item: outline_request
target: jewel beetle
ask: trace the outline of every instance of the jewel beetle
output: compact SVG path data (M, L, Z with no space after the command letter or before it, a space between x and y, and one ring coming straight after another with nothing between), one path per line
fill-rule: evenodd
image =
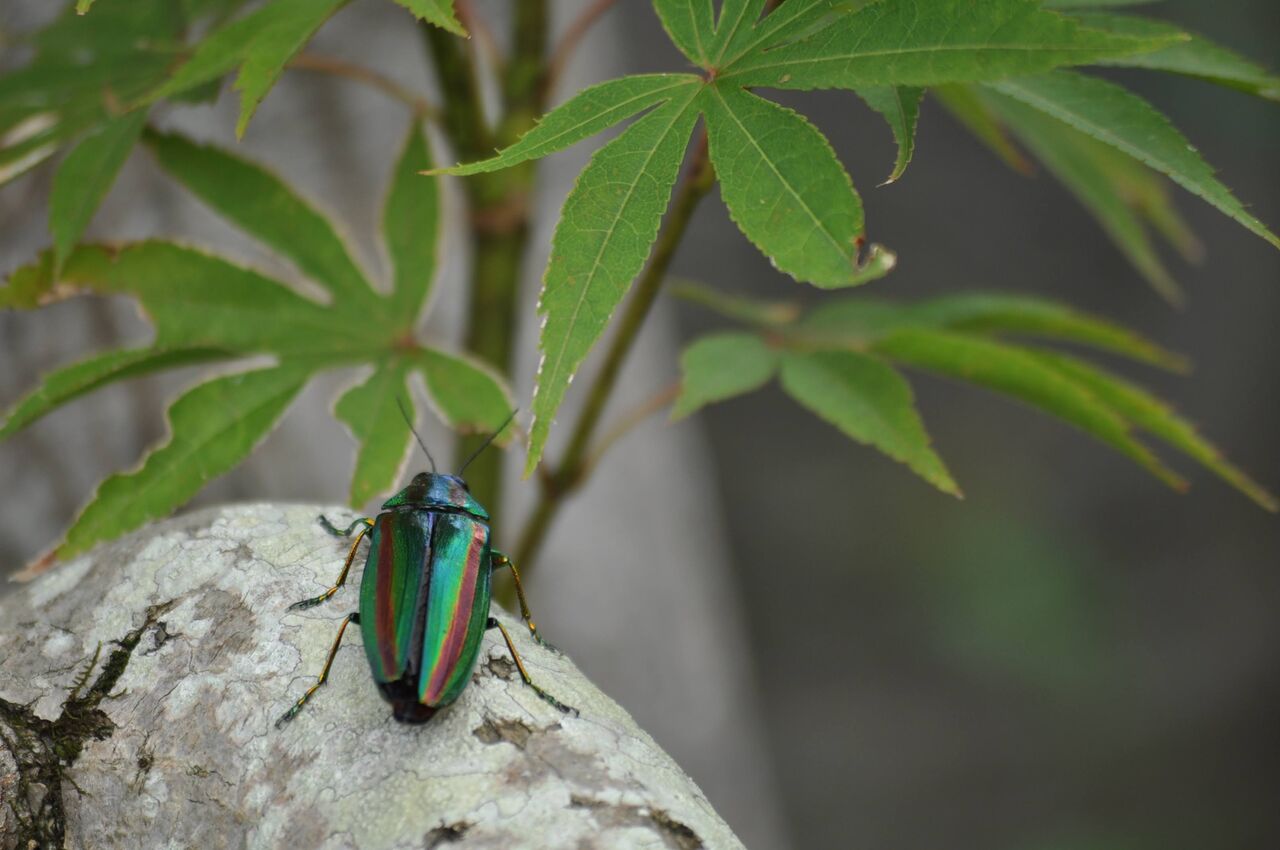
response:
M318 522L334 536L356 535L337 581L321 595L292 604L288 610L302 610L328 601L345 582L362 539L369 536L370 544L360 585L359 609L343 619L317 682L276 721L277 729L294 717L326 680L346 628L351 622L359 625L373 678L397 721L420 724L457 699L472 676L484 631L495 627L500 631L524 682L543 699L564 713L576 712L536 685L531 679L505 627L490 615L492 571L505 567L511 570L523 619L535 639L546 647L531 616L515 564L490 544L489 512L473 498L462 475L439 474L429 452L418 438L433 470L416 475L408 485L385 503L376 518L360 518L341 531L322 515ZM506 427L506 423L463 465L462 470Z

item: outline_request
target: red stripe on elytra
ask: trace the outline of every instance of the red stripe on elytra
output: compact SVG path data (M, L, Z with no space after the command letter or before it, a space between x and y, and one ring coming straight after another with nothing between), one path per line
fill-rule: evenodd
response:
M387 518L381 522L378 558L378 570L376 590L376 633L378 640L378 647L382 660L384 676L389 680L396 678L400 672L397 647L398 631L395 620L395 601L393 597L394 573L398 567L394 548L394 524Z
M450 627L428 684L423 701L429 706L439 699L462 651L471 619L470 611L474 598L481 557L484 550L484 542L487 529L477 522L473 527L473 536L468 552L467 563Z

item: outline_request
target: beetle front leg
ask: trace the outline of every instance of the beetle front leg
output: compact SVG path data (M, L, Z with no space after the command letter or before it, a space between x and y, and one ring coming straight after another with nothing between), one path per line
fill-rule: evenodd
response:
M491 550L491 568L496 569L504 567L510 568L522 617L536 642L548 649L560 655L560 650L544 639L539 632L533 620L523 589L519 573L513 561L503 553L496 550Z
M317 682L283 715L274 724L276 729L280 729L286 723L295 717L306 703L313 695L326 681L344 633L348 625L353 622L359 624L360 618L359 613L354 612L347 615L340 627L329 652L327 659Z
M341 537L349 537L354 530L361 525L371 526L373 522L371 518L362 518L355 520L344 530L340 530L334 526L328 518L323 515L319 515L317 519L318 523L329 533L334 536Z
M335 583L321 595L296 602L289 606L288 610L303 610L320 604L332 597L345 582L354 559L360 542L373 526L373 521L369 519L361 519L347 529L347 535L358 524L363 522L364 526L356 537L351 547L343 567ZM329 525L330 529L342 536L346 536ZM328 525L328 520L321 516L322 524Z
M505 628L496 618L490 617L487 622L487 629L497 628L501 633L524 683L535 691L538 696L563 713L578 716L579 713L577 709L564 704L534 683L528 673L520 657L509 634Z

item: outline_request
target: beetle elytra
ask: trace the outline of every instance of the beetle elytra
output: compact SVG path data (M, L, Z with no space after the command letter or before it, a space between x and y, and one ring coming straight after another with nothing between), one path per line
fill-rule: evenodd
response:
M500 631L524 682L543 699L561 711L577 713L537 686L531 679L505 627L490 615L492 570L506 567L511 570L523 619L536 641L546 646L533 621L514 562L490 546L489 514L472 496L460 475L438 474L434 471L417 474L407 486L386 502L376 518L360 518L341 531L322 516L318 519L327 531L340 537L357 533L336 583L321 595L295 603L289 610L307 609L330 599L346 580L362 539L371 538L360 587L359 610L348 615L340 626L318 681L275 723L278 728L293 718L326 680L347 625L359 624L369 665L382 696L391 703L396 721L422 723L458 698L472 675L484 631L494 627Z

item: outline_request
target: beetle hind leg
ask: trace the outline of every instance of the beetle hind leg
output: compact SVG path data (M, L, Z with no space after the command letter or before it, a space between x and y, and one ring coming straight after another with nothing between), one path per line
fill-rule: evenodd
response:
M322 594L318 596L298 601L289 606L288 610L303 610L320 604L332 597L345 582L354 559L360 542L373 526L372 520L366 519L358 520L349 527L345 533L339 532L330 525L327 519L321 516L320 520L322 524L339 536L345 536L360 523L364 526L354 540L344 565L335 583Z
M359 623L360 617L358 613L353 612L344 619L340 627L328 654L327 659L317 682L306 691L303 696L294 703L274 724L276 729L280 729L286 723L294 718L313 695L326 681L347 626L352 622Z
M563 713L579 716L578 710L561 702L534 683L530 677L519 655L509 634L505 628L496 618L490 617L487 623L487 628L497 628L501 633L514 662L525 684L534 690L539 697Z
M493 550L491 554L491 565L493 569L509 568L513 579L522 618L536 642L540 645L558 654L562 654L559 649L543 638L532 618L518 570L513 561L501 551Z

